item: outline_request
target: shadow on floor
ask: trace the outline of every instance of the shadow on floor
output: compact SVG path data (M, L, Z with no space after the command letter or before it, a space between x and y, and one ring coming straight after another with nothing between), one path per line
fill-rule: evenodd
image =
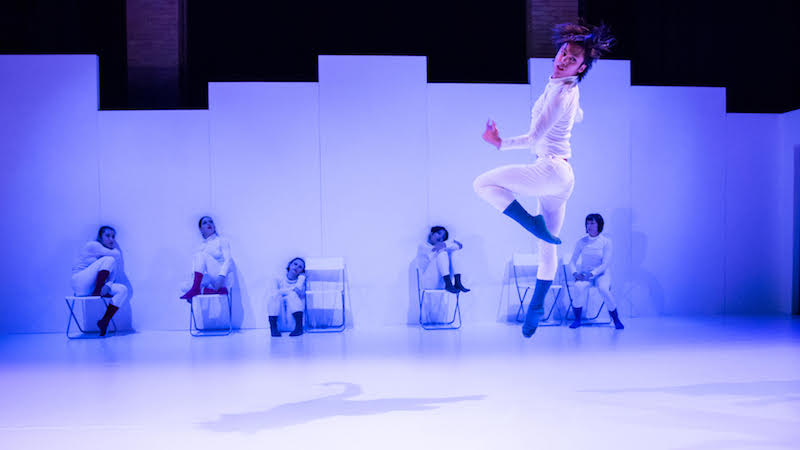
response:
M364 400L352 400L351 398L363 394L360 386L352 383L333 382L323 384L327 386L343 386L343 392L315 399L279 405L268 410L237 414L223 414L217 421L201 423L202 427L212 431L223 432L240 431L238 432L254 433L259 431L301 424L336 416L360 416L381 414L396 411L426 411L438 408L443 404L483 400L485 395L433 398L395 398Z

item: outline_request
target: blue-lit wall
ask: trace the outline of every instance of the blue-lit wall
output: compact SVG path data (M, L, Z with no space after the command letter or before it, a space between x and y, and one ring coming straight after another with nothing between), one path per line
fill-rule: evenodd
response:
M508 260L513 251L534 251L535 243L522 229L478 199L470 187L475 175L499 165L533 160L525 151L498 152L479 139L487 117L497 121L502 137L527 132L531 107L550 73L550 60L530 60L530 85L466 84L426 84L424 57L365 56L321 56L319 83L211 83L209 111L97 111L97 61L95 56L0 56L0 130L5 177L0 197L5 214L0 226L5 245L0 292L0 332L63 331L67 317L63 297L70 294L70 266L79 249L101 223L116 226L134 296L121 321L138 329L185 329L188 320L186 304L176 298L200 239L196 223L201 214L214 215L219 231L230 238L237 267L233 322L244 328L266 327L265 291L292 256L341 255L347 260L352 324L366 328L415 322L417 314L411 261L430 224L442 224L466 246L460 257L471 293L462 297L464 323L493 322L510 291L504 287ZM567 209L561 256L568 259L589 212L602 213L615 244L614 288L624 315L752 313L790 313L791 303L793 146L800 144L798 112L781 115L726 114L724 88L630 86L628 61L600 61L580 87L585 121L575 126L572 140L576 187ZM525 206L536 208L536 199L523 199Z

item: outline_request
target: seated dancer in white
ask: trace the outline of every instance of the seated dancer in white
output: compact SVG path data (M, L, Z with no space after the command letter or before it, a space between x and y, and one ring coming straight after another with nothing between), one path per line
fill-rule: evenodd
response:
M103 225L98 231L96 240L87 242L82 249L79 256L72 269L72 287L76 296L95 296L110 297L104 316L97 323L101 336L105 336L111 318L128 298L128 288L124 285L113 281L124 278L124 265L122 252L115 238L116 233L113 227Z
M623 329L624 327L619 318L616 303L610 291L611 277L609 266L612 256L612 241L607 237L601 235L604 227L604 220L600 214L589 214L585 220L585 224L587 235L577 242L569 265L575 279L575 285L576 291L573 303L575 318L570 328L580 327L582 311L586 304L590 287L595 285L603 298L616 329ZM576 267L579 257L581 261L580 265Z
M582 119L578 85L598 57L609 49L614 40L603 26L597 27L574 24L561 24L554 28L554 42L559 49L553 63L553 71L545 90L533 105L531 126L528 133L514 138L501 139L495 123L489 119L482 137L485 141L501 150L520 148L531 149L537 156L535 163L503 166L479 175L474 182L474 189L479 196L542 240L539 244L539 265L536 285L522 330L525 338L533 335L544 312L543 303L557 269L556 245L562 243L557 236L562 227L566 203L572 193L574 182L573 172L568 160L571 156L570 137L573 123ZM515 200L515 195L538 196L541 215L532 216Z
M450 293L467 292L471 291L463 286L459 267L453 256L453 252L461 250L463 246L460 242L454 239L451 245L446 243L449 238L449 233L444 227L436 226L431 228L427 241L418 245L417 260L422 288L427 289L441 289L442 287Z
M291 312L295 320L295 328L290 334L290 336L298 336L303 334L303 315L305 296L305 284L306 280L305 271L305 262L302 258L296 257L290 261L286 268L286 272L275 279L274 286L275 292L268 298L268 312L271 336L276 337L280 337L281 333L278 328L278 317L283 301L287 306L287 311Z
M205 216L200 219L198 225L204 241L193 257L193 277L191 286L181 298L190 302L194 296L202 294L228 294L227 283L233 269L233 260L231 256L230 243L227 239L218 235L212 217Z

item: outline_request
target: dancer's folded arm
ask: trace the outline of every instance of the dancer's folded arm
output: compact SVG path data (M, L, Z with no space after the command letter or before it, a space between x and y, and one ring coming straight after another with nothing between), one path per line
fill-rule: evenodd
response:
M100 242L94 241L89 241L86 245L85 250L88 255L97 258L105 256L111 256L115 258L115 259L119 259L121 255L120 251L116 248L110 249L104 246Z
M607 270L608 266L610 263L612 255L612 245L610 240L606 242L603 248L602 257L602 262L599 266L595 268L590 271L593 277L595 277L603 273Z
M552 95L551 99L543 106L540 113L533 116L530 129L526 134L510 138L503 139L498 149L502 151L514 149L526 149L531 147L538 141L543 138L550 129L562 116L566 109L565 99L559 95Z
M568 269L572 272L574 276L578 279L577 275L579 275L577 271L577 261L581 254L585 245L583 239L577 241L571 258L568 264Z
M223 262L219 271L218 275L224 277L230 272L233 263L229 241L220 239L220 248L223 258Z

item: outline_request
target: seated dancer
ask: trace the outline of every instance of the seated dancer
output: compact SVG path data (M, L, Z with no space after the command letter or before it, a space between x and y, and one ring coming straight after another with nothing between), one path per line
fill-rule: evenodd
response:
M276 337L280 337L281 333L278 328L278 318L283 302L287 304L287 311L290 311L295 320L295 327L289 336L298 336L303 334L303 315L305 296L305 285L306 281L305 270L305 262L301 257L296 257L290 261L286 268L286 273L276 278L274 286L276 290L268 299L268 312L271 336Z
M202 294L228 294L227 283L233 269L233 262L228 239L219 236L212 218L204 215L200 220L198 225L203 239L203 243L193 257L193 277L191 285L186 293L180 297L190 303L194 296Z
M585 224L587 235L577 242L569 265L575 279L575 285L576 291L573 303L575 318L570 328L580 327L582 310L586 305L590 286L596 286L603 298L616 329L625 329L619 318L616 304L610 291L611 277L609 266L612 255L612 243L608 237L600 235L604 227L604 220L600 214L589 214L585 220ZM581 261L580 266L576 266L579 257Z
M608 50L614 41L604 26L597 27L577 24L560 24L554 28L554 43L558 48L549 82L533 106L531 127L527 134L501 140L495 122L488 120L482 139L500 150L528 148L538 156L534 163L503 166L482 174L474 180L474 189L478 195L540 239L539 246L540 259L535 290L522 329L523 335L528 338L533 335L544 312L544 299L554 278L557 267L556 245L562 243L557 236L562 227L566 203L573 191L574 175L568 160L571 156L570 137L573 124L583 118L580 107L578 83L583 79L595 60ZM542 214L531 216L515 199L515 195L537 196Z
M420 272L420 281L423 289L441 289L442 287L450 293L469 292L470 290L463 286L460 271L453 257L453 253L462 249L463 245L458 241L454 239L451 245L446 243L449 237L448 231L443 226L435 226L431 228L426 241L418 246L417 261Z
M100 332L100 336L105 336L110 320L128 298L128 288L124 285L113 281L124 278L124 265L122 252L115 238L116 234L114 228L107 226L101 226L98 231L96 240L87 242L82 249L79 256L72 269L72 287L76 296L95 296L110 297L105 313L101 319L96 322Z

